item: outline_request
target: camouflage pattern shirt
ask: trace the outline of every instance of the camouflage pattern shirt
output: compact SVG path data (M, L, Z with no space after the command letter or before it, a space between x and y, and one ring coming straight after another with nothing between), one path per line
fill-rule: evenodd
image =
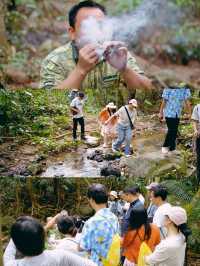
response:
M40 88L51 89L55 88L60 82L64 81L67 77L74 69L78 60L78 53L75 47L73 42L70 42L65 45L58 48L53 51L44 59L42 63L40 76L41 76L40 84ZM119 74L121 73L104 61L100 61L92 71L90 71L83 82L82 87L83 90L88 89L93 89L95 90L100 89L102 94L105 94L106 99L109 91L113 93L114 89L117 93L122 89L124 92L125 84ZM135 58L128 52L128 58L127 65L132 69L138 73L143 75L143 71L138 66ZM68 89L74 89L72 88L65 88Z

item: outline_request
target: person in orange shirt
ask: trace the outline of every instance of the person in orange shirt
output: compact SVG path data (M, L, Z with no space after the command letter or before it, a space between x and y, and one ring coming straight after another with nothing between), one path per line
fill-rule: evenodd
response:
M137 208L132 210L130 216L129 221L130 223L129 228L124 237L122 240L122 245L123 253L122 253L125 258L123 266L132 266L137 265L140 247L143 241L147 244L152 251L154 251L155 247L160 243L160 233L159 229L156 225L148 223L148 217L146 209L142 208Z
M111 145L112 140L116 138L116 133L117 117L113 117L110 122L106 125L105 124L106 121L115 113L117 108L114 104L115 103L111 102L100 112L99 117L98 119L100 124L101 130L101 135L103 136L104 142L103 147L105 148L109 148Z

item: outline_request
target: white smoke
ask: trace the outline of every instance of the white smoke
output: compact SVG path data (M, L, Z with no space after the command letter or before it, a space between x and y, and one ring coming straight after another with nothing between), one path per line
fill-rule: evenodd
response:
M135 10L133 12L116 17L107 17L100 21L96 20L94 17L90 17L83 21L81 27L81 32L80 37L78 41L78 46L81 47L89 43L92 43L99 46L99 53L101 53L101 49L104 49L104 42L115 41L120 41L124 42L127 46L132 43L137 41L140 35L145 34L151 35L155 27L164 28L175 27L181 18L181 14L180 10L176 7L168 0L144 0L140 6Z

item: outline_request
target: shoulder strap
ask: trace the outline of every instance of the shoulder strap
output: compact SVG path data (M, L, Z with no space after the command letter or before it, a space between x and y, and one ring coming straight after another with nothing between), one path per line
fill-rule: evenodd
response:
M125 109L130 123L131 128L134 128L134 126L130 117L128 110L127 109L125 105L124 107Z
M110 116L112 115L110 109L108 108L107 110Z

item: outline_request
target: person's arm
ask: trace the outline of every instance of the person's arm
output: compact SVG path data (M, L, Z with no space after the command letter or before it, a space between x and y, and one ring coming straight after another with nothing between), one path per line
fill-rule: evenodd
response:
M193 126L194 133L193 133L196 138L199 134L198 133L198 121L197 120L193 120L192 124Z
M12 261L14 264L16 253L16 248L14 243L12 239L10 239L9 243L4 253L3 258L4 266L7 266L12 265Z
M44 227L44 229L46 232L52 228L56 223L57 219L60 215L60 213L58 214L51 219Z
M163 112L166 105L166 101L164 98L161 103L159 114L159 118L162 119L163 119L164 115L164 112Z
M83 81L88 73L95 67L98 62L99 57L98 56L96 52L95 48L93 45L89 44L82 48L79 52L79 60L75 68L68 76L64 81L60 82L57 86L58 89L70 89L68 88L80 89Z
M64 255L63 264L61 265L72 266L97 266L97 264L90 260L77 255L70 252L65 252Z
M188 114L188 117L190 120L192 113L191 103L190 100L186 100L185 102L185 106Z
M161 244L160 244L156 247L154 252L150 255L145 257L145 262L149 265L159 264L165 261L169 258L170 258L170 250L165 244L161 242Z
M105 121L105 125L109 124L110 121L114 118L118 116L118 114L114 113L116 114L114 114L108 118L109 119Z
M129 67L127 66L122 72L121 70L121 75L126 84L129 89L135 88L142 89L150 90L152 88L152 84L151 80L143 75L140 74L135 71Z

